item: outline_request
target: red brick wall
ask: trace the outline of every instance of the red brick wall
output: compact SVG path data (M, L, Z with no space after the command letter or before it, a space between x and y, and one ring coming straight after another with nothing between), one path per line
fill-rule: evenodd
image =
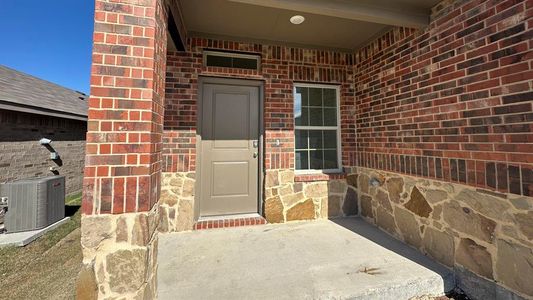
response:
M266 45L196 38L191 38L188 43L189 47L188 52L169 53L167 60L167 86L164 127L165 127L163 156L165 172L178 172L194 171L196 158L195 145L198 81L198 75L231 77L263 80L265 84L264 115L265 139L265 168L270 169L285 169L294 168L294 139L293 82L311 82L337 84L341 86L341 115L343 158L343 165L348 166L355 164L355 136L353 116L349 112L354 106L352 67L353 54ZM204 67L202 61L202 49L216 49L238 51L261 54L261 71L242 70L227 68ZM276 139L280 139L281 145L276 147Z
M422 31L397 28L381 37L356 53L354 71L355 87L358 165L368 167L439 179L512 193L533 196L533 51L533 1L500 0L474 1L446 1L435 7L429 27Z
M98 214L149 211L159 197L161 158L163 105L165 78L167 8L158 0L117 2L108 0L97 0L95 4L95 19L93 57L91 76L91 85L84 185L83 214Z
M343 166L357 165L461 183L516 194L533 195L533 117L531 31L532 1L454 1L445 1L434 8L430 27L420 31L398 27L353 54L197 38L189 39L188 52L169 53L168 60L163 164L165 171L194 171L196 158L195 147L198 75L247 78L265 81L265 105L266 169L294 168L293 105L292 82L309 82L341 84L341 114ZM224 68L205 68L202 63L202 49L222 49L262 54L262 68L259 72ZM275 145L275 139L281 139L281 148Z

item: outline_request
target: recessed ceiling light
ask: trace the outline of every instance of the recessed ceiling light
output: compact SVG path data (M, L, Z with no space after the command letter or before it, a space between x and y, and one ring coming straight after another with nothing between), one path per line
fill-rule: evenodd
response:
M295 15L291 17L290 20L291 23L297 25L301 24L305 21L305 17L304 17L300 15Z

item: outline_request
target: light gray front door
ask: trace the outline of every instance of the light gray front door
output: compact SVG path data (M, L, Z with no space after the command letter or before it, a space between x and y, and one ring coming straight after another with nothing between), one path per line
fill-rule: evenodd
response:
M255 86L213 84L203 83L201 115L201 150L200 157L201 161L200 184L200 216L226 215L231 214L258 213L258 207L259 125L259 87Z

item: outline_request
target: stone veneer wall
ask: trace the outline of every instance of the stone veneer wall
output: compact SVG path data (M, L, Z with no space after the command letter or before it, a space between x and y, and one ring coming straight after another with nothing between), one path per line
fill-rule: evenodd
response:
M299 181L292 170L268 170L265 177L264 202L264 215L269 223L280 223L289 221L322 219L332 217L353 216L358 214L358 208L357 195L355 189L347 184L346 178L341 178L313 181ZM159 211L160 217L160 223L159 232L185 231L193 229L194 222L193 218L195 178L195 172L164 172L162 176L162 186ZM348 175L348 181L353 180L353 175Z
M159 223L159 214L156 205L151 211L140 213L130 213L115 215L92 216L82 218L82 235L81 242L83 254L83 268L78 278L77 299L94 299L98 298L113 299L155 299L157 294L157 261L158 239L157 230Z
M323 219L334 217L353 216L358 214L358 208L357 195L355 189L347 184L346 178L311 181L299 181L292 170L268 170L265 177L264 202L264 215L269 223L280 223L289 221ZM194 222L193 218L195 178L195 172L164 172L162 176L162 186L159 210L160 221L159 232L185 231L193 229ZM348 182L355 180L353 175L348 175Z
M194 221L194 202L195 180L195 172L166 172L162 174L162 188L159 206L160 222L159 231L164 232L185 231L193 229Z
M358 211L358 207L357 196L354 188L348 185L346 179L342 178L316 181L297 181L293 170L267 170L265 180L265 196L264 213L266 218L269 223L280 223L290 221L302 220L325 219L332 217L351 216L357 215Z
M512 299L513 291L525 297L533 297L533 198L509 194L504 194L478 189L464 185L421 178L365 168L356 168L354 176L358 179L353 181L357 189L362 217L399 239L416 248L447 266L455 269L459 286L476 299ZM369 183L373 177L381 183L376 187Z

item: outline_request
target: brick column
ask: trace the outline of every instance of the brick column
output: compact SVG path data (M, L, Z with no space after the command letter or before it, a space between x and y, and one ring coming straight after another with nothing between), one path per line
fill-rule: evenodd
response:
M157 204L160 192L162 129L166 61L168 9L164 0L96 0L93 54L86 160L82 209L82 245L84 257L84 267L80 275L77 295L82 298L101 298L116 297L154 299L155 292L157 236L155 232L158 223Z

